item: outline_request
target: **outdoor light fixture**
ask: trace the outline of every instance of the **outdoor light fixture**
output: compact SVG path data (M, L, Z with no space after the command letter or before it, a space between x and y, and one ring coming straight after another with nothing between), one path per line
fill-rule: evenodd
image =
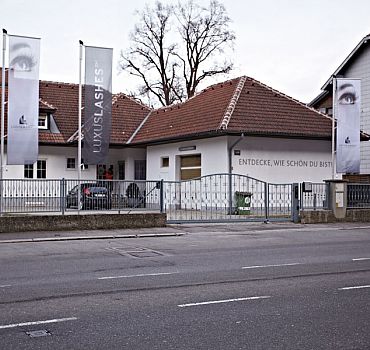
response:
M187 151L196 150L196 146L194 145L195 146L191 146L179 147L179 151Z

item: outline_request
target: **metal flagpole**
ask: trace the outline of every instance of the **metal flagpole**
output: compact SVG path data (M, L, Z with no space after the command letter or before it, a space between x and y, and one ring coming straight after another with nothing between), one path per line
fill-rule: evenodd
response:
M82 69L83 49L84 44L80 39L79 43L80 47L79 48L79 96L78 117L78 159L77 163L78 167L78 201L77 206L78 204L78 210L80 210L81 188L81 160L82 138L81 126L82 122Z
M333 88L332 99L333 99L332 106L332 179L335 179L335 172L336 168L335 159L335 125L336 111L335 113L336 107L336 78L333 74L332 81Z
M4 152L5 134L5 78L5 65L6 45L6 41L7 31L3 28L3 44L2 67L2 83L1 106L1 124L0 129L1 127L0 142L0 159L1 157L0 164L0 214L2 215L3 210L2 206L3 190L4 166L5 162Z

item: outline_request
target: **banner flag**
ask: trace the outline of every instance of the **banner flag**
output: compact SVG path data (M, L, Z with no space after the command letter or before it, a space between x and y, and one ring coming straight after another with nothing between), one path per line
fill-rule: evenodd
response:
M335 96L337 125L337 139L336 144L337 148L336 159L336 165L337 173L360 173L360 122L361 90L361 80L357 79L353 79L337 78L337 87Z
M85 46L85 92L84 115L84 130L83 128L84 139L82 155L85 164L105 164L108 154L110 141L111 127L112 103L112 56L113 50L109 48L102 48Z
M37 160L38 156L38 127L39 105L39 72L40 50L40 39L9 35L9 62L8 85L8 124L7 147L7 164L12 165L34 164Z

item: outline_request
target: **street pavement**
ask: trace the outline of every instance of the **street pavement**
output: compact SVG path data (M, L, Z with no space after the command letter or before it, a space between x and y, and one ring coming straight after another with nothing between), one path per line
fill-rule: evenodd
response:
M242 349L370 349L370 224L300 225L289 223L175 225L164 228L132 230L34 233L20 233L0 236L0 349ZM32 241L37 237L45 240Z

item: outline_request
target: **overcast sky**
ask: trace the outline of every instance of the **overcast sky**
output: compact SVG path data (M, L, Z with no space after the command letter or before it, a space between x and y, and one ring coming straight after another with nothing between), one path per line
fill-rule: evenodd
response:
M236 35L234 58L235 70L231 73L230 78L245 75L252 77L284 93L307 103L318 94L321 86L364 36L370 33L370 0L362 0L222 0L232 21L232 28ZM40 79L47 80L78 83L78 72L79 40L83 40L86 45L110 47L114 48L113 65L113 92L126 91L134 88L133 82L129 80L123 74L118 75L117 66L120 50L129 47L129 34L136 22L135 9L141 10L146 3L154 3L154 0L0 0L0 26L11 34L41 37ZM209 4L207 0L197 0L202 4ZM209 84L216 82L212 80Z

